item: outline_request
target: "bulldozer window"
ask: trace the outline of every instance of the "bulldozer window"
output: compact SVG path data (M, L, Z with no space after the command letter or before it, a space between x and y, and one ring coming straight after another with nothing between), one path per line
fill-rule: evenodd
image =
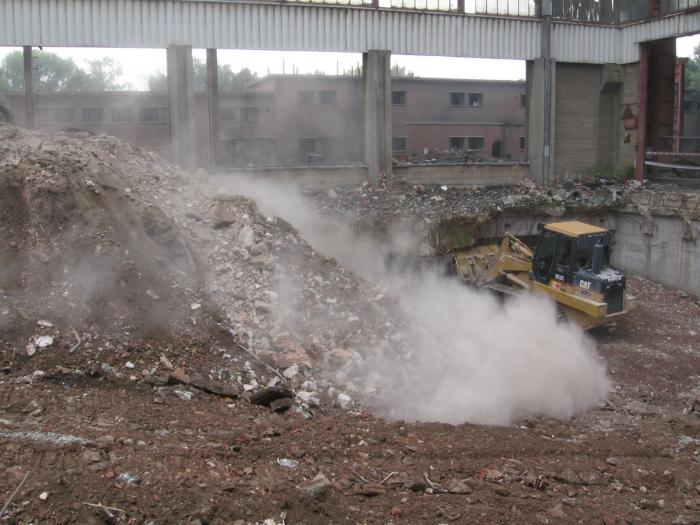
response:
M536 256L537 260L536 265L536 277L543 282L548 281L552 273L558 242L558 236L554 233L544 230L540 239L537 249Z
M567 282L570 280L570 267L573 244L572 239L562 237L560 243L559 256L557 262L557 273L564 275Z

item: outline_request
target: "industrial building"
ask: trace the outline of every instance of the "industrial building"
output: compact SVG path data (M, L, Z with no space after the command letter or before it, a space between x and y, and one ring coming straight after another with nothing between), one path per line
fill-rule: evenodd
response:
M270 75L254 82L243 93L219 95L218 121L220 137L217 149L217 166L283 166L313 164L349 164L361 162L363 145L362 98L362 78L354 76L295 75ZM392 80L392 148L395 159L421 161L436 159L526 161L526 95L524 82L411 78L397 78ZM93 93L60 93L35 95L35 120L38 127L48 129L78 128L95 133L106 133L133 142L168 157L170 152L170 139L168 98L166 94L146 92L97 92ZM209 145L207 100L204 92L195 95L195 118L200 158L207 158ZM24 100L22 95L10 95L13 111L19 122L23 122Z

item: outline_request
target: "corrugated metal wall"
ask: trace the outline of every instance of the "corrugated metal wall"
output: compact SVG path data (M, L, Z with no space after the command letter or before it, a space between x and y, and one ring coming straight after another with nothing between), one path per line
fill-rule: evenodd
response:
M402 12L357 8L342 8L305 5L281 5L258 3L145 0L0 0L0 45L88 46L103 47L165 47L170 44L189 44L196 48L267 49L361 52L370 49L388 49L397 54L460 56L530 59L537 55L539 47L539 22L490 17L474 17L433 13Z
M54 46L127 47L165 47L171 44L189 44L196 48L253 49L360 52L370 49L388 49L397 54L516 59L534 59L540 54L540 23L533 19L408 12L371 9L198 0L0 0L0 45L9 46L31 45ZM638 60L637 41L686 33L700 28L700 13L693 13L622 28L555 22L552 43L553 57L562 61L598 63L613 62L624 63Z

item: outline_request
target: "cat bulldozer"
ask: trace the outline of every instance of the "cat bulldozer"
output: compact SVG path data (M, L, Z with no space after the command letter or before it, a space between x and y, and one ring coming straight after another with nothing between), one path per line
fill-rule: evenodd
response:
M499 245L477 246L457 253L454 260L458 275L468 284L481 288L487 288L503 295L511 295L523 293L536 293L546 295L557 303L558 309L563 316L576 322L586 330L609 322L624 315L633 308L634 298L626 295L626 283L624 274L609 265L609 256L612 234L606 229L577 221L566 221L538 225L538 236L534 250L508 232Z

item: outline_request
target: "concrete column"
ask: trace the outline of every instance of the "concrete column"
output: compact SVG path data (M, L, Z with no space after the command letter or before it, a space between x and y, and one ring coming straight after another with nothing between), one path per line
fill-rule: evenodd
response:
M527 71L528 97L528 155L531 176L536 183L542 185L547 185L553 180L554 164L554 140L556 68L554 60L540 58L528 63Z
M638 71L637 118L637 146L635 158L635 179L642 182L645 178L646 169L645 168L647 136L648 85L649 81L649 45L645 43L640 43L640 59Z
M33 81L33 65L32 46L24 46L23 49L24 75L24 85L25 117L25 127L30 128L35 128L34 94Z
M391 95L390 51L378 50L371 50L363 54L364 102L365 150L365 159L368 170L368 177L370 184L376 185L383 181L390 184L392 177L392 154Z
M555 64L551 57L551 28L552 0L540 0L541 30L541 46L540 57L528 65L528 91L529 95L528 122L528 154L532 178L537 184L546 185L552 181L553 177L554 157L553 153L555 88Z
M216 165L219 157L218 152L220 140L219 105L218 74L218 62L216 49L207 49L207 93L209 120L210 165Z
M173 45L167 48L167 63L168 85L170 116L170 129L172 161L184 168L189 169L198 166L197 151L195 141L193 73L192 50L191 46Z

